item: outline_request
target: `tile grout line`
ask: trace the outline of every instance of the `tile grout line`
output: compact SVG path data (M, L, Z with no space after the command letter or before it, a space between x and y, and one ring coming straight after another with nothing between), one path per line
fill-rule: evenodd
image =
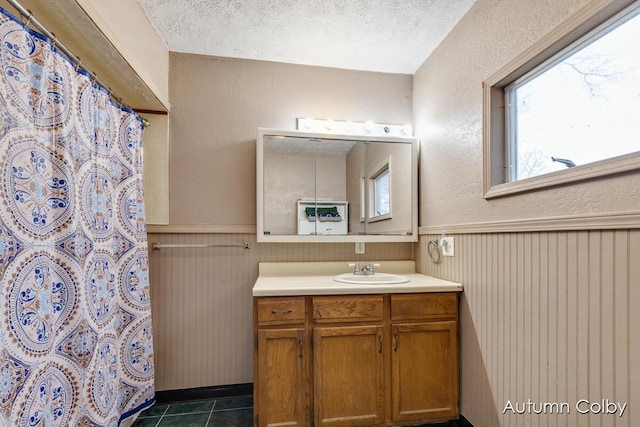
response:
M216 412L224 412L242 410L251 409L254 407L250 406L246 406L248 407L243 407L225 408L218 411Z
M164 416L168 410L170 406L171 405L167 405L167 407L161 415L158 421L155 426L156 427L158 427Z
M207 421L205 425L205 427L209 427L209 421L211 420L213 413L215 407L217 402L218 401L214 400L213 403L212 407L209 413L209 415Z
M193 412L174 414L168 414L171 406L175 406L175 404L167 404L167 406L164 410L160 415L158 420L154 426L159 427L165 417L167 418L171 418L175 416L180 417L180 416L205 413L203 412ZM214 412L217 405L217 399L213 399L213 403L211 408L209 412L205 427L208 427L211 422ZM243 410L252 409L252 406L242 406L240 407L221 408L218 412L226 412Z

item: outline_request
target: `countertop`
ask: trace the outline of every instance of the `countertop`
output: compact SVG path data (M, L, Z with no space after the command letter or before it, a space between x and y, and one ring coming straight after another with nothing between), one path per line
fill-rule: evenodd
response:
M338 282L333 279L337 274L353 272L353 267L348 266L349 262L278 263L259 263L259 276L254 285L253 292L253 297L276 296L360 294L387 293L459 292L463 290L462 284L415 273L415 261L372 261L381 265L376 268L376 272L400 274L410 279L408 283L394 284L351 284ZM360 266L369 263L360 261Z

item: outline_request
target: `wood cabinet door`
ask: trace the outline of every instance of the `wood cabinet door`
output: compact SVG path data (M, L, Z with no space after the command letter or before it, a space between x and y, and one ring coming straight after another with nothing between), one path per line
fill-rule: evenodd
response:
M451 419L458 417L458 365L457 342L457 325L455 321L436 321L420 323L392 324L392 414L394 422L437 420Z
M257 427L273 427L277 426L304 427L309 426L310 415L307 367L307 347L305 343L305 331L303 327L282 329L258 329L257 371L258 370L256 391L257 409Z
M364 326L317 327L313 329L314 360L314 402L315 426L347 427L351 426L380 424L384 422L383 326Z

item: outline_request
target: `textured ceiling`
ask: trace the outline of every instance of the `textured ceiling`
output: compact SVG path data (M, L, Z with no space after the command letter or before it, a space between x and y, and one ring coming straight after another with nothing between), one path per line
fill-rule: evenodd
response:
M319 140L297 137L278 136L264 135L265 152L301 155L343 156L347 155L354 145L360 141L352 140L326 139L320 139L321 143L314 143Z
M170 51L216 56L262 60L350 69L396 73L413 74L472 5L475 0L179 0L138 0L145 12Z

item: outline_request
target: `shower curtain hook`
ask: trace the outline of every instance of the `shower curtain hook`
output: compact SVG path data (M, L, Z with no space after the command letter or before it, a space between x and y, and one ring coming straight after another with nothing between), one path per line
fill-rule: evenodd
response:
M27 16L23 15L21 16L24 18L26 18L26 22L24 24L23 22L23 27L26 29L32 20L33 19L33 15L31 11L29 10L27 10L28 14Z
M27 13L26 15L21 9L20 14L20 18L22 19L26 19L26 23L25 21L22 22L22 26L26 29L29 24L30 24L32 19L33 19L33 14L29 9L25 9Z
M57 40L57 36L53 33L51 33L51 36L49 40L50 42L51 49L52 51L56 49Z
M99 86L97 81L97 77L95 73L91 71L89 71L89 74L91 81L93 89L95 90L100 87Z

